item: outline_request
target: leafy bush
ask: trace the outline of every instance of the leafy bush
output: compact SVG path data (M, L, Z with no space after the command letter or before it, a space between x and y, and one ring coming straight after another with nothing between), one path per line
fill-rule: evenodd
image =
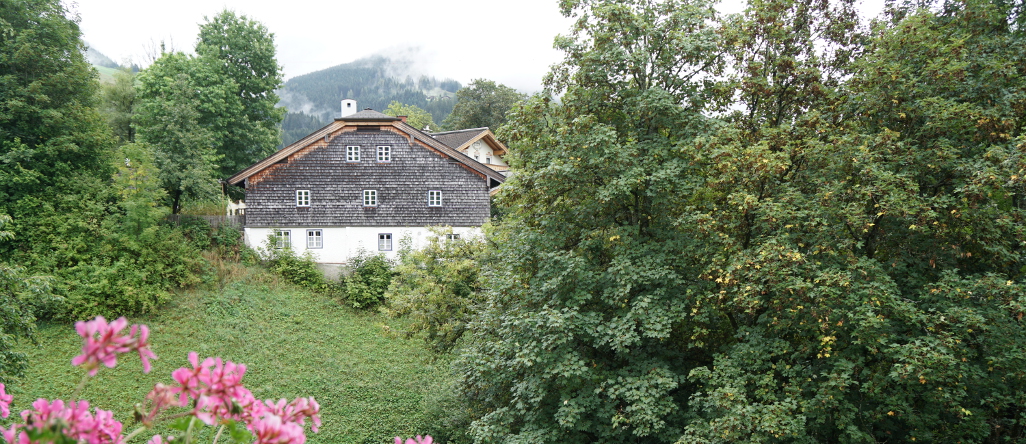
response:
M466 238L446 240L444 234L450 234L452 230L432 229L434 235L425 248L403 254L396 269L396 276L385 294L387 305L384 310L390 317L403 317L408 321L403 335L409 337L420 335L435 352L447 352L453 349L466 329L466 323L473 311L473 307L479 300L481 288L480 276L481 260L487 245L479 238Z
M351 258L340 284L343 300L355 308L366 308L376 306L384 300L384 294L395 274L392 263L382 254L370 254L366 251L360 250L357 255Z
M291 283L316 290L328 290L328 284L323 274L317 267L315 262L309 252L299 256L290 248L274 248L275 242L274 236L269 236L262 251L265 263L272 272Z
M47 318L82 319L99 315L114 317L151 311L167 301L169 290L198 284L205 265L199 249L174 227L160 225L154 220L134 219L131 229L126 229L124 201L117 189L98 179L80 176L69 178L59 192L47 193L23 199L13 207L11 229L15 237L0 247L11 259L25 267L28 274L53 276L53 294L63 297L67 303L64 307L54 307L39 316Z

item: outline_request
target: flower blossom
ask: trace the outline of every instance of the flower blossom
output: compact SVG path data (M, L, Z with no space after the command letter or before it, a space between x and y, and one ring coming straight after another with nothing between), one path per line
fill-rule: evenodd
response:
M73 440L90 444L122 444L122 424L114 419L112 412L99 409L93 415L89 410L89 405L87 401L72 402L65 404L63 400L48 401L44 399L39 399L32 404L33 410L25 410L21 414L25 424L12 426L10 430L3 430L4 439L10 444L25 444L29 442L25 429L50 429L58 426L62 434Z
M316 433L321 423L319 415L320 406L312 396L308 398L298 398L287 404L285 400L281 399L276 403L269 400L264 401L267 411L272 413L277 416L281 417L283 421L296 423L304 427L306 418L311 418L312 422L311 430Z
M75 324L78 334L83 337L82 354L73 358L72 365L81 366L89 370L89 376L95 376L101 363L111 369L116 365L117 354L135 351L139 354L145 374L151 370L149 359L157 357L150 348L148 340L149 331L146 325L132 325L129 334L120 333L127 325L127 320L123 317L109 323L101 315L91 321L80 321Z
M249 427L255 438L254 444L304 444L306 438L302 426L293 422L284 421L279 416L266 412L263 416L250 423Z
M246 370L246 366L228 361L223 361L219 358L207 358L200 362L196 352L191 352L188 357L193 368L183 367L173 372L172 376L179 385L172 388L179 396L179 404L184 406L189 398L195 400L194 415L210 426L220 419L239 419L238 414L240 409L245 410L246 405L255 403L251 392L242 386L241 380Z
M5 392L5 385L0 382L0 417L5 418L9 416L10 412L9 408L10 404L13 400L13 395L10 395Z
M430 435L423 436L417 435L416 438L408 438L405 442L405 444L432 444L433 440ZM397 436L395 439L395 444L404 444L401 438Z

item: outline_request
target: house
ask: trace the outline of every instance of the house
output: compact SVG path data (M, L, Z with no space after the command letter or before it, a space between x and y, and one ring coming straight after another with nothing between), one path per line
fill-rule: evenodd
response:
M507 153L507 147L497 140L495 136L488 127L476 128L428 134L437 140L484 164L493 170L508 175L508 166L503 158Z
M244 238L251 247L264 246L269 240L278 248L289 247L298 253L311 252L316 262L327 264L343 263L360 250L384 253L392 258L406 242L415 249L427 243L430 226L450 226L453 236L465 236L475 232L490 216L489 192L506 179L497 169L506 165L497 157L506 150L487 129L479 129L464 142L464 152L443 142L450 133L440 133L441 141L407 124L404 118L393 117L368 109L338 118L332 123L227 179L230 184L246 188ZM492 159L474 160L474 143L479 143L476 154L491 153ZM356 108L354 102L345 100L343 110Z

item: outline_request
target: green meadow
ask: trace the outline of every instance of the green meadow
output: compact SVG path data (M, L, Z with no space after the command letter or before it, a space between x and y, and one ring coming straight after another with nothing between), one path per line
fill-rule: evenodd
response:
M203 357L219 357L248 366L243 382L260 400L314 396L321 406L323 424L318 434L307 432L309 443L388 443L397 435L431 434L431 398L443 394L449 379L446 364L433 363L421 343L383 335L384 318L378 314L354 311L328 297L279 282L272 276L254 268L219 288L183 292L157 313L129 319L130 323L146 323L151 329L150 340L158 357L150 374L144 374L137 355L122 355L114 369L103 368L88 383L81 397L97 407L113 411L116 418L124 422L126 434L137 427L132 420L133 408L157 382L171 383L171 371L188 364L187 355L193 350ZM80 351L81 339L69 324L42 324L37 335L37 344L23 347L31 363L26 375L8 389L15 397L11 419L38 398L69 400L84 372L69 363ZM141 443L157 432L166 437L170 429L159 427L132 440Z

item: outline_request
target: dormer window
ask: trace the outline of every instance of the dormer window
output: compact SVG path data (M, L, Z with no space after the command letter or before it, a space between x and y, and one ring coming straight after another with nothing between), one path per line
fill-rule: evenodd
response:
M360 146L346 146L346 162L360 162Z

